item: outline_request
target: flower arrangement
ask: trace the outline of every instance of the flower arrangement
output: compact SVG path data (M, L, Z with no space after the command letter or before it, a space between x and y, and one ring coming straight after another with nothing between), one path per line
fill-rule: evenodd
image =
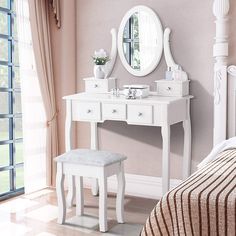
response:
M108 55L106 51L103 49L98 50L100 51L95 51L93 58L92 56L94 64L97 65L104 65L110 60Z

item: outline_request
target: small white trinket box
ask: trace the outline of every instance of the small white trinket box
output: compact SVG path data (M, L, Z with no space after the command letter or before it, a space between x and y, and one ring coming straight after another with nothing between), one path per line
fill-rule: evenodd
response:
M150 91L150 87L149 85L133 84L131 85L124 85L123 88L124 86L123 94L126 96L128 96L131 90L134 91L135 91L135 97L140 98L144 98L149 96Z

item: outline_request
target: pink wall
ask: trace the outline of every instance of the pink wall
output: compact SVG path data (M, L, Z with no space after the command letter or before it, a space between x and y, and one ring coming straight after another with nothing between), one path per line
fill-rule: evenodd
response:
M117 1L105 0L101 1L89 0L68 0L62 1L62 27L60 31L53 29L52 34L54 50L54 62L57 85L57 99L60 110L59 119L60 151L64 152L64 119L65 107L61 100L62 95L73 93L75 88L75 73L77 69L77 91L84 91L83 77L92 76L93 67L91 56L95 49L104 48L110 51L111 41L109 30L113 27L118 28L121 20L126 11L132 7L141 4L149 6L158 13L164 27L169 27L173 30L172 41L173 55L176 60L189 74L191 81L191 94L195 96L191 104L192 129L193 133L192 156L193 169L212 148L213 112L213 67L212 50L215 28L212 12L212 1L181 0L177 1L157 0L121 0ZM161 176L161 147L162 143L159 128L136 126L130 126L122 122L106 122L99 126L100 147L123 153L129 156L125 167L127 173L156 176ZM135 78L126 71L118 59L112 75L118 77L120 86L127 83L148 83L154 89L154 80L162 78L166 67L164 59L153 73L143 78ZM181 178L181 160L183 140L183 133L181 124L172 127L171 148L171 178ZM77 131L77 147L89 147L90 132L89 125L85 123L79 123ZM233 31L235 24L231 18L231 50L230 63L236 62L236 35ZM232 2L231 17L236 19L236 3ZM77 38L75 42L75 29L77 29ZM77 21L74 13L77 12ZM77 11L74 6L76 1ZM77 62L76 59L76 49L77 51Z
M75 0L70 0L66 1L61 1L61 16L62 24L60 29L58 29L55 23L54 15L52 14L50 19L51 31L51 37L53 49L53 59L54 73L56 89L56 94L57 106L59 110L58 120L59 142L59 152L62 153L65 151L64 131L65 113L65 101L62 100L62 97L66 95L75 93L76 91L76 41L76 19L75 12L76 14L75 4Z

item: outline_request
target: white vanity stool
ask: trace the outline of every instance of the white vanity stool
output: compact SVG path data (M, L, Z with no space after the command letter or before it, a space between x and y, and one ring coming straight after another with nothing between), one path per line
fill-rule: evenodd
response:
M117 219L118 223L124 223L124 199L125 185L124 168L123 161L127 159L126 157L120 154L108 152L109 151L98 151L86 149L77 149L68 152L54 159L57 163L56 190L57 192L59 215L58 216L58 223L62 224L65 222L66 212L66 206L64 188L64 181L65 175L71 175L76 177L76 215L83 215L84 210L83 195L83 181L82 177L89 177L98 179L99 187L99 223L100 231L105 232L107 231L107 177L114 175L117 175L118 185L117 197L116 202L116 211Z

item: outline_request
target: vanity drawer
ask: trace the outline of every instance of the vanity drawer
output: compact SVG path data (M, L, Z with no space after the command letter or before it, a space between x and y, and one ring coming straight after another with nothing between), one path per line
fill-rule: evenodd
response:
M109 90L116 88L116 80L115 78L101 79L90 78L86 78L85 80L84 78L85 84L85 91L89 93L106 93L111 91Z
M126 105L124 104L120 104L104 103L102 106L103 119L106 120L106 119L115 120L126 120Z
M180 97L185 96L189 94L189 81L174 81L158 80L160 81L156 81L157 85L157 95L164 96L178 96Z
M152 124L153 122L153 106L151 105L128 105L127 115L128 117L127 121L128 123L139 124Z
M158 95L167 96L178 96L181 92L180 87L172 84L161 84L163 85L159 85L157 89L158 93Z
M85 102L73 101L72 104L72 118L73 120L90 121L97 121L101 120L101 106L99 102Z

